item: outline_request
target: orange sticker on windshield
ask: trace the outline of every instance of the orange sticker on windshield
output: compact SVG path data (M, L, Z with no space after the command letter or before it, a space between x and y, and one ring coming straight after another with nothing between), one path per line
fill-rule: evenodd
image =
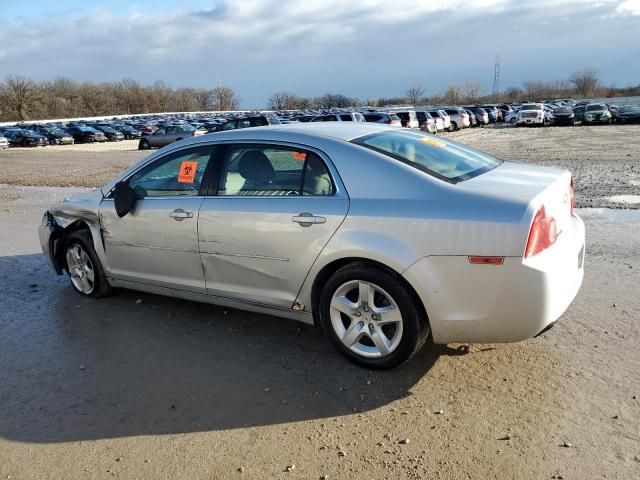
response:
M198 162L192 161L182 161L178 178L178 182L183 183L194 183L196 173L198 165Z
M306 159L307 154L303 152L299 152L295 151L293 153L293 159L303 161Z
M441 148L446 146L447 145L443 142L429 137L423 137L420 141L425 144Z

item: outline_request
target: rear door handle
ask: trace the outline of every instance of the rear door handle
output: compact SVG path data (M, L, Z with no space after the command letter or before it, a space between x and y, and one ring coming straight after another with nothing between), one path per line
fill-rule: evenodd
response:
M304 212L296 216L292 217L292 222L298 223L302 226L310 226L314 224L322 224L326 223L326 218L321 216L315 216L308 212Z
M175 210L168 215L173 218L177 221L181 221L186 218L192 218L193 216L193 212L182 210L184 209L177 209Z

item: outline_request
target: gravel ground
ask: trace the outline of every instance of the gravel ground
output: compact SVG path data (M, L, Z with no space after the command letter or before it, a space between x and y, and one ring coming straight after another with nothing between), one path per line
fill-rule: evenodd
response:
M517 128L506 125L501 125L494 128L468 129L450 134L452 138L502 158L534 164L564 167L573 172L575 188L576 206L584 207L640 208L640 125L623 125L537 128ZM633 203L623 201L630 195L638 196ZM624 196L617 199L610 198L616 196Z
M557 166L569 169L574 173L577 207L640 208L640 125L536 128L516 128L501 125L493 128L467 129L447 136L503 158L535 164ZM33 149L23 149L19 148L0 151L0 183L13 185L99 187L125 168L145 156L146 152L137 150L137 140L113 143L49 147ZM624 202L635 198L628 195L637 195L636 203Z
M585 281L575 301L555 328L538 338L516 344L428 346L403 368L385 372L370 372L347 363L314 328L283 319L123 290L104 300L83 299L73 292L64 277L56 277L44 262L35 232L44 208L79 189L2 186L0 206L0 478L23 479L184 478L197 479L492 479L640 479L640 354L636 344L640 333L640 241L640 211L584 211L588 234Z

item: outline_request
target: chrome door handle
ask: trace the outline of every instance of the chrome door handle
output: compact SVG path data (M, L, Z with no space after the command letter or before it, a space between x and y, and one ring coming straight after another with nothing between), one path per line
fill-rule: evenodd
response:
M177 209L175 210L168 215L173 218L177 221L181 221L186 218L192 218L193 216L193 212L182 210L184 209Z
M326 222L326 218L321 216L315 216L312 214L307 212L303 212L296 216L292 217L292 222L298 223L302 226L310 226L314 224L323 224Z

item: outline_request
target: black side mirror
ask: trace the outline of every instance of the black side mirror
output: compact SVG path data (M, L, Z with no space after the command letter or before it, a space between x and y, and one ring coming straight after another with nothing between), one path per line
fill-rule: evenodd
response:
M133 209L137 199L137 193L125 182L118 182L115 186L113 196L115 209L118 217L122 218Z

